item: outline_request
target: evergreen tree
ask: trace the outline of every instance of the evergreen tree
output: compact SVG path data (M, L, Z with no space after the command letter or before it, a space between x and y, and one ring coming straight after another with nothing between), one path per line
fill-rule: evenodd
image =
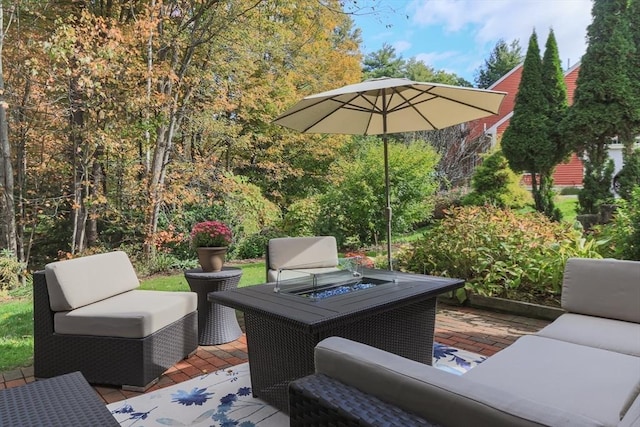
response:
M545 51L542 61L542 77L543 93L546 99L547 135L550 150L547 154L549 161L548 167L541 170L540 179L540 193L544 201L542 205L544 209L543 213L550 218L557 220L561 219L560 210L554 205L553 175L556 165L563 161L569 154L571 150L565 139L559 131L559 127L566 114L568 108L567 91L558 50L557 44L553 30L550 30L545 47Z
M380 50L367 54L363 62L363 71L365 79L385 77L405 77L405 72L406 62L401 56L397 56L395 48L385 42Z
M627 15L629 22L629 28L633 51L630 57L629 64L629 79L632 85L633 101L634 105L632 108L637 114L631 129L631 137L625 153L629 155L632 148L633 137L640 135L640 0L630 0L627 11Z
M513 40L509 45L503 39L499 39L487 60L486 58L484 65L477 70L475 80L476 85L480 88L487 88L497 81L521 62L523 58L521 48L518 40Z
M579 212L585 214L598 214L602 204L607 202L612 198L611 187L613 167L608 156L608 146L616 135L625 141L637 126L638 105L634 99L634 91L629 73L631 57L634 51L627 13L627 0L594 0L592 11L593 20L587 31L588 47L582 59L574 96L574 103L569 109L567 119L563 130L576 150L583 153L585 168L585 173L583 189L579 195Z
M553 207L549 207L549 198L541 193L541 186L538 180L548 178L549 172L555 166L554 162L557 157L555 144L548 136L548 102L543 85L542 72L542 63L535 30L530 37L529 44L523 67L522 77L516 97L513 115L502 139L502 148L511 168L516 172L521 172L525 171L531 173L532 189L536 210L546 213L553 212Z

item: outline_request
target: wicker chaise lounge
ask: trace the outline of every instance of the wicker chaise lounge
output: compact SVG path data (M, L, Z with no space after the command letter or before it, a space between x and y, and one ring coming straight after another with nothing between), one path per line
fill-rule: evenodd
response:
M592 259L572 258L567 261L563 279L562 306L566 313L535 334L525 336L460 376L434 368L358 342L335 336L319 341L314 350L315 374L289 382L290 426L361 426L396 425L407 426L437 424L446 427L640 427L640 262L609 259ZM391 413L402 422L388 421Z
M144 390L154 383L162 373L174 364L194 352L197 347L197 294L190 292L170 292L137 290L139 283L132 265L124 252L118 251L48 264L43 271L34 272L34 374L36 378L48 378L80 370L89 383L121 386L134 390Z

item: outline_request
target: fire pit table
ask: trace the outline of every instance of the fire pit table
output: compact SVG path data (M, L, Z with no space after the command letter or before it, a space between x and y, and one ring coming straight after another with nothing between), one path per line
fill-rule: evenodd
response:
M343 271L229 290L209 293L209 301L234 308L244 313L252 389L255 396L288 413L288 383L314 372L313 354L315 345L328 336L338 336L361 342L430 365L432 358L437 295L462 287L464 280L371 269L364 269L358 273ZM339 287L352 288L344 292L334 290Z

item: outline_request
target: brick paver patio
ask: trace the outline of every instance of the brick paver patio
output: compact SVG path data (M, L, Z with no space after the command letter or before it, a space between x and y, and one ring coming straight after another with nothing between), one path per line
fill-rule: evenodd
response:
M436 319L435 341L440 343L486 356L490 356L511 344L520 336L537 332L549 323L548 321L472 308L446 305L441 303L438 307ZM200 346L195 355L178 363L165 372L156 384L146 391L149 392L185 381L207 372L211 372L248 361L246 339L243 334L238 340L218 346ZM32 367L27 367L0 374L0 389L19 386L35 380ZM105 403L111 403L141 394L137 392L125 391L115 387L95 386L96 391Z

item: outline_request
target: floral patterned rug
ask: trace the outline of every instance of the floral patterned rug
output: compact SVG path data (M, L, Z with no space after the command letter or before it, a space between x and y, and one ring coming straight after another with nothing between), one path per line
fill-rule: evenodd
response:
M280 427L290 425L287 415L272 407L259 399L252 397L248 362L236 366L200 376L176 385L132 398L106 405L122 427L180 426L261 427ZM434 351L433 366L455 374L462 374L486 358L470 352L434 343Z

